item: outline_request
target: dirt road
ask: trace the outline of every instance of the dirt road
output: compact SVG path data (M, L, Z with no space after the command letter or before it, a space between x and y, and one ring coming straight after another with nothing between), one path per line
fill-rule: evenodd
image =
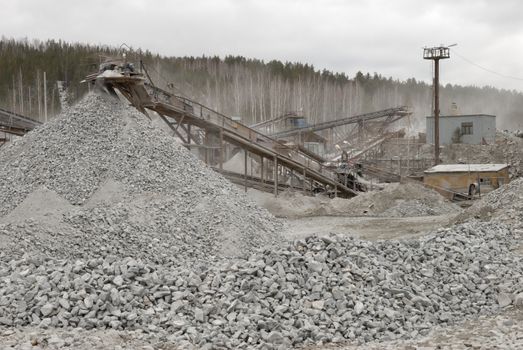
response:
M330 233L345 234L363 239L372 240L415 237L447 225L450 219L448 215L440 216L413 217L397 218L371 217L354 217L322 216L294 219L289 219L284 234L289 239L305 237L312 234L325 235Z

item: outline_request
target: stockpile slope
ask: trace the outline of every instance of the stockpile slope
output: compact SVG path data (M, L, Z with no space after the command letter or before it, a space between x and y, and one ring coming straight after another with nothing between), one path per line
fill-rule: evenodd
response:
M436 325L452 325L467 318L523 304L523 257L512 250L521 238L510 227L498 222L471 222L450 227L415 239L370 242L343 236L313 237L283 244L277 233L279 224L272 216L252 203L231 184L193 157L133 110L91 94L58 120L34 131L0 155L2 183L0 245L0 326L21 329L114 329L124 336L127 331L157 335L167 347L211 349L287 349L295 346L352 340L363 342L410 338L426 334ZM373 207L362 197L362 206L384 212L388 207L382 197L375 198ZM391 204L401 196L411 198L413 188L402 196L390 195Z
M523 178L517 178L509 183L489 193L476 202L469 208L456 217L456 222L464 222L472 218L476 218L482 220L487 220L495 219L515 226L521 228L523 220Z
M219 256L239 255L278 240L277 230L279 223L264 209L259 208L223 177L210 169L174 141L172 137L152 126L145 116L119 102L91 93L74 107L65 111L62 115L9 146L0 155L0 214L3 225L0 230L4 244L11 248L13 254L31 252L65 258L73 257L109 255L126 256L133 255L149 260L167 259L172 262ZM53 209L38 215L48 204L48 198L54 205Z
M436 325L449 325L479 314L495 312L513 305L523 305L523 256L512 253L510 249L517 237L503 224L474 222L447 229L418 239L369 242L341 236L336 236L299 240L278 249L262 250L244 259L228 260L201 270L153 265L133 258L117 259L107 257L72 262L28 257L0 265L0 276L4 282L0 287L0 323L13 326L104 328L157 332L171 343L187 348L193 346L204 349L225 348L231 349L248 348L286 349L301 344L319 344L352 340L362 341L402 339L426 334Z
M460 212L461 208L449 201L433 190L426 188L421 184L414 183L390 184L383 189L360 194L352 199L337 198L331 199L325 196L306 196L298 192L285 191L277 198L251 189L249 194L258 204L266 208L274 215L291 218L315 216L370 216L393 217L412 217L454 214Z

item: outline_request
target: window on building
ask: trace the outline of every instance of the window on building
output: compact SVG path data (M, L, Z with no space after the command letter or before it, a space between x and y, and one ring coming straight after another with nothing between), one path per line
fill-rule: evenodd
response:
M461 125L461 134L464 135L472 135L473 133L473 123L471 122L463 122Z

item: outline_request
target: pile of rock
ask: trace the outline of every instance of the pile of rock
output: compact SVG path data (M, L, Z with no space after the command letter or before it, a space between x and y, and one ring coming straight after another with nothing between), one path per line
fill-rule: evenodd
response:
M119 102L91 94L58 118L46 124L7 147L0 155L0 216L0 237L3 244L14 258L28 252L61 258L98 257L111 254L123 257L131 255L155 262L181 263L216 256L235 256L280 240L278 233L280 222L264 209L258 207L233 185L193 156L170 136L154 127L145 116ZM51 207L46 213L37 214Z
M133 258L119 259L111 257L73 261L27 257L2 263L0 277L4 282L0 288L0 323L5 325L51 327L69 326L87 328L140 329L149 332L168 332L170 340L182 346L192 344L204 348L251 348L265 345L269 348L288 348L292 345L312 343L339 342L349 339L363 341L405 338L427 333L435 324L449 324L480 313L491 312L510 305L523 303L523 257L511 253L510 248L516 238L508 228L500 224L476 222L455 227L415 240L370 242L337 236L299 240L281 249L261 251L245 259L226 260L216 265L199 268L164 267L147 263Z
M419 183L410 182L402 184L389 184L382 190L365 193L354 198L349 201L350 207L346 209L354 215L364 215L390 217L409 217L438 215L453 214L461 211L461 208L448 200L435 191L425 187Z
M259 208L220 175L212 171L133 110L91 94L77 106L67 109L64 115L7 147L0 155L0 238L0 329L63 329L103 330L155 334L164 341L185 348L278 348L349 340L364 341L411 338L428 332L434 325L448 325L471 316L522 303L523 258L511 250L519 234L498 222L472 222L442 230L418 239L370 242L342 236L312 237L290 243L282 241L278 233L280 223L265 210ZM441 201L418 185L398 185L380 192L350 200L379 214L394 206L398 215L410 215L424 203L435 211ZM46 340L55 347L77 344L74 336L63 339L54 336ZM406 199L419 201L413 209ZM440 203L449 211L448 203Z
M523 218L521 214L523 211L523 178L518 178L503 186L496 190L489 193L478 201L464 212L457 216L456 221L461 222L474 218L486 221L493 219L499 220L511 225L515 228L523 228Z
M393 217L408 217L431 216L459 213L462 209L433 190L425 187L419 183L410 182L403 184L385 184L383 189L360 194L352 199L337 198L331 199L326 196L318 195L313 197L304 195L299 192L285 191L276 198L272 195L254 190L249 190L249 195L261 206L266 208L275 215L283 217L292 218L318 216L370 216Z

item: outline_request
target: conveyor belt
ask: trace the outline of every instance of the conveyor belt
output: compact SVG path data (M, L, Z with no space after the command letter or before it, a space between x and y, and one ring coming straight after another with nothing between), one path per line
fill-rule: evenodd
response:
M95 81L110 90L118 90L140 111L152 110L158 113L171 128L173 124L172 119L180 125L183 123L201 128L207 131L216 133L225 141L238 146L244 150L270 160L279 165L302 174L326 188L337 189L337 193L346 196L355 196L357 192L339 183L335 173L325 168L321 162L299 150L290 148L278 141L236 121L199 103L183 97L173 95L152 85L146 85L143 78L135 75L109 76L100 75L95 78L89 76L87 80Z
M28 132L32 130L37 126L41 124L41 122L32 119L10 111L0 108L0 131L11 134L21 136Z
M383 110L365 114L348 117L320 123L290 130L279 132L273 134L270 136L277 138L282 138L297 135L301 133L314 132L333 128L345 125L373 120L383 118L391 118L390 122L396 121L411 113L407 107L401 106L402 107L391 108Z

